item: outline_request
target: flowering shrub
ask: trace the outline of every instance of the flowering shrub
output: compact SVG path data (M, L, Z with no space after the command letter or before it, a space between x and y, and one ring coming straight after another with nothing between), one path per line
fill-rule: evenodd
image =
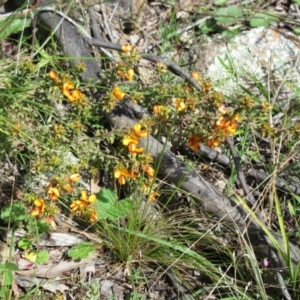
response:
M43 194L37 193L35 197L28 197L32 206L31 215L46 219L53 225L53 217L60 209L58 203L61 201L67 204L71 212L95 222L98 214L94 208L95 197L75 185L79 180L82 172L96 173L100 169L106 170L119 186L130 185L142 192L149 202L154 202L159 196L152 157L144 147L139 146L141 139L147 139L148 134L166 136L173 145L186 145L195 151L201 151L201 142L211 147L221 146L227 136L235 134L245 112L253 106L253 100L248 97L241 98L236 104L226 100L222 94L214 91L212 84L195 71L190 75L203 88L200 93L192 85L170 75L163 63L148 63L152 73L151 81L147 83L142 82L134 70L138 70L139 54L132 45L123 45L121 60L103 74L101 80L106 89L98 100L90 97L89 86L83 86L78 79L79 74L86 69L82 64L75 69L73 75L50 70L44 80L44 86L35 87L44 106L41 115L45 115L43 122L37 121L39 115L34 113L32 117L28 117L33 110L28 104L22 106L24 114L19 113L18 118L12 117L9 130L13 138L18 138L29 150L38 154L32 161L32 167L35 172L42 173L50 170L62 175L50 175L51 179ZM103 113L110 113L122 100L127 101L127 98L143 107L147 111L148 117L140 120L131 128L108 131L103 125L101 120ZM25 62L19 82L9 81L7 85L27 85L34 73L35 65ZM56 153L67 153L72 152L78 157L78 161L72 165L68 164L68 159ZM35 136L37 149L34 148L30 138L23 134L24 127L28 136Z

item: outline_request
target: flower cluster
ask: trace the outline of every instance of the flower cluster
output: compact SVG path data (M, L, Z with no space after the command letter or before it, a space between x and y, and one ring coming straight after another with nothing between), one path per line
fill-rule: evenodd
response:
M97 199L95 194L88 195L88 192L85 190L83 190L79 199L72 202L70 206L70 207L73 212L77 212L80 215L84 215L88 216L91 222L96 222L97 220L97 212L94 208L93 205L96 201Z
M147 176L147 178L144 178L144 181L142 189L143 192L148 195L149 202L153 202L159 195L159 193L153 191L155 186L154 181L155 172L151 164L153 160L151 154L145 154L143 147L138 148L139 139L147 137L148 133L147 129L143 128L142 124L138 123L133 126L133 127L128 134L123 137L123 145L128 147L127 148L133 160L133 168L127 168L121 165L114 170L114 176L118 181L119 185L123 185L126 183L126 179L131 179L135 180L142 170Z
M76 89L74 83L68 79L60 79L57 73L53 70L52 69L49 73L49 76L55 83L60 85L61 86L61 90L63 94L69 101L73 103L78 103L83 101L84 97L80 90Z
M55 203L64 193L73 193L74 189L74 184L78 182L81 178L80 174L76 173L59 180L56 179L52 179L46 190L47 197L43 198L38 198L33 201L35 207L30 211L32 216L44 218L55 228L55 223L53 219L54 215L58 213L59 210ZM97 221L97 214L95 210L92 205L96 200L96 195L88 195L87 191L82 190L80 199L72 202L70 206L71 210L75 212L75 211L82 215L88 216L91 222Z
M73 193L73 185L81 178L79 173L75 173L59 181L55 179L51 180L51 181L46 190L47 197L43 198L38 198L33 201L35 208L31 211L31 215L34 216L45 217L52 226L55 227L55 224L53 220L53 216L59 211L58 207L53 203L64 193Z

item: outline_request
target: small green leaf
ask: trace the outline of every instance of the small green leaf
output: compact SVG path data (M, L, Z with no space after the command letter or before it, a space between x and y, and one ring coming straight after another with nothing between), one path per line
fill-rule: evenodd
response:
M6 270L3 275L3 284L4 286L9 285L11 285L13 281L13 275L12 271L8 270Z
M250 19L250 26L255 28L258 27L266 27L273 23L278 21L279 20L278 16L274 15L274 14L256 13L253 18Z
M19 270L17 265L13 263L7 262L9 263L1 264L0 265L0 271L6 270L15 271Z
M293 0L293 2L299 5L300 5L300 0Z
M16 33L23 30L25 28L29 27L31 22L31 20L27 19L14 19L10 18L12 19L1 20L0 23L0 39L4 39L8 37L10 35L14 33Z
M72 258L74 260L84 259L88 257L91 252L94 251L94 248L92 244L88 242L83 242L72 247L68 252L68 256Z
M219 8L215 13L215 18L219 23L224 24L230 24L235 23L237 19L242 17L243 16L243 12L242 9L235 5L231 6L230 6L223 8Z
M206 34L212 32L216 30L217 24L215 20L211 18L212 19L209 19L200 24L199 25L198 27L200 31L204 34Z
M18 243L18 247L23 250L26 250L31 248L32 246L32 242L27 238L29 237L25 236L21 238Z
M215 0L214 3L214 4L218 6L222 6L226 4L227 2L227 0Z
M14 202L11 204L4 205L1 211L1 218L5 223L22 221L25 217L26 209L24 205L19 201L18 202Z
M100 192L96 194L98 200L103 203L109 203L111 205L115 203L117 198L117 197L116 193L112 190L111 189L107 189L103 188Z
M296 35L300 35L300 28L299 27L295 27L294 29L293 27L293 30Z
M48 261L50 256L51 255L47 252L49 251L44 250L40 250L42 251L39 251L37 255L36 262L42 264L40 263L44 263Z
M112 190L108 189L102 189L97 195L96 193L97 199L95 203L95 207L99 219L104 219L117 220L121 217L127 215L130 208L131 210L132 206L132 202L131 200L127 200L117 201L117 197L116 193Z

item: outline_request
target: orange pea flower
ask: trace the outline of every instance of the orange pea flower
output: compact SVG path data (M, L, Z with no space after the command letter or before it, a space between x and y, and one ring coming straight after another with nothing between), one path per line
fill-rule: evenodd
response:
M207 140L206 143L209 147L213 148L219 146L220 144L220 140L216 138L211 138Z
M148 202L152 203L156 201L156 197L157 198L161 195L158 193L153 191L153 192L150 193L148 197Z
M179 112L184 110L185 108L186 110L186 104L185 104L183 99L179 98L175 98L177 99L173 99L172 101L174 104L176 108Z
M128 148L129 152L133 153L140 154L144 152L144 147L138 148L135 146L138 145L139 141L137 137L133 135L125 135L123 139L123 145L128 146Z
M114 176L117 180L118 178L118 182L120 185L124 185L126 182L126 178L129 177L130 177L130 175L127 169L125 168L119 168L121 169L116 169L114 172Z
M83 190L81 193L81 200L85 201L87 203L94 203L97 199L95 194L91 194L89 197L88 194L86 190Z
M139 174L139 172L135 170L129 170L129 174L132 179L136 179Z
M155 173L155 171L151 166L147 165L142 167L144 171L148 176L153 177Z
M87 202L86 202L82 200L76 200L72 202L70 206L71 210L74 211L81 211L87 206Z
M138 154L142 154L144 152L144 148L143 147L137 148L135 144L131 143L128 145L128 151L131 153Z
M67 81L63 84L62 89L63 95L67 97L69 101L74 102L78 101L79 100L83 97L83 95L79 90L75 89L75 84L71 81Z
M188 143L189 147L190 147L196 151L200 151L200 145L201 137L199 135L195 134L193 135L192 136L188 138Z
M51 201L58 199L58 198L60 195L58 188L57 188L50 186L49 188L48 186L47 192L49 195L50 200L53 200Z
M121 91L119 87L114 87L113 91L112 92L113 95L116 99L121 100L125 97L125 93Z
M73 174L68 177L68 181L72 183L75 183L80 180L81 177L79 173L74 173L76 174Z
M33 216L37 216L41 214L44 211L45 207L45 201L42 199L37 199L34 201L34 205L37 207L33 209L30 214Z
M146 137L148 134L147 130L141 130L141 124L138 123L134 125L133 130L136 136L139 137Z
M132 50L134 46L129 44L125 45L121 45L123 46L121 48L124 53L129 54Z
M50 70L49 75L50 78L55 82L59 81L59 77L57 73L53 70Z
M159 105L157 105L153 107L153 113L156 114L161 114L164 107L165 106Z
M137 137L133 135L126 135L125 137L124 135L123 141L123 145L128 146L129 144L133 144L138 145L139 141Z
M197 72L193 72L192 71L191 76L194 80L199 81L201 80L201 77L199 73Z
M92 211L89 218L92 223L95 223L98 219L97 215L97 211L96 210L92 210Z
M126 72L124 73L123 71L119 71L117 72L120 77L125 79L129 81L131 81L133 78L134 74L134 70L131 68Z
M63 188L66 192L71 193L73 192L73 189L71 185L69 184L65 184L63 187Z

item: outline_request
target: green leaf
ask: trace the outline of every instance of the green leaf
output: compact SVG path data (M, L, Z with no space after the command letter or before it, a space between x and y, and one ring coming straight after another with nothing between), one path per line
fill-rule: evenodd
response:
M117 197L116 193L112 190L111 189L107 189L103 188L100 192L96 194L97 198L97 200L103 203L109 203L110 205L114 204L117 198Z
M26 250L31 248L32 246L32 242L27 238L29 237L25 236L21 238L18 243L18 247L23 250Z
M50 256L49 252L45 250L42 250L38 252L36 260L37 263L44 263L48 261Z
M0 271L8 270L13 271L15 271L19 270L17 265L13 263L7 262L9 263L0 264Z
M214 4L218 6L222 6L227 3L227 0L215 0L214 3Z
M255 28L258 27L266 27L273 23L278 21L279 20L278 16L274 15L274 14L256 13L253 18L250 19L250 26Z
M6 223L12 222L16 222L24 220L25 216L26 210L25 206L19 201L18 202L14 202L11 204L4 205L1 211L1 219Z
M198 26L199 30L204 34L206 34L212 32L216 30L217 24L215 20L211 18L211 19L206 20L200 24Z
M300 5L300 0L293 0L293 2L299 5Z
M94 251L94 248L92 244L88 242L83 242L72 247L68 252L68 256L72 258L74 260L78 260L87 258L92 251Z
M219 23L224 24L230 24L235 23L237 19L242 17L243 16L243 12L242 9L235 5L231 6L230 6L223 8L219 8L215 13L215 18Z
M31 22L31 20L29 19L17 19L9 18L11 19L1 20L0 21L0 39L4 39L8 37L10 35L14 33L16 33L23 30L25 28L29 27Z
M49 224L47 221L43 220L39 220L34 217L30 216L32 218L26 218L28 222L27 226L26 226L28 233L32 233L34 234L38 233L40 234L49 232L50 228Z
M296 35L300 35L300 27L297 27L293 28L293 30Z
M4 286L9 285L11 285L13 281L13 275L12 271L8 270L6 270L3 275L3 284Z
M95 208L97 212L97 215L99 219L103 219L118 220L119 218L127 215L129 210L132 208L133 202L129 200L116 201L117 199L116 193L112 190L108 189L102 189L97 195L96 193L97 199L95 203Z

